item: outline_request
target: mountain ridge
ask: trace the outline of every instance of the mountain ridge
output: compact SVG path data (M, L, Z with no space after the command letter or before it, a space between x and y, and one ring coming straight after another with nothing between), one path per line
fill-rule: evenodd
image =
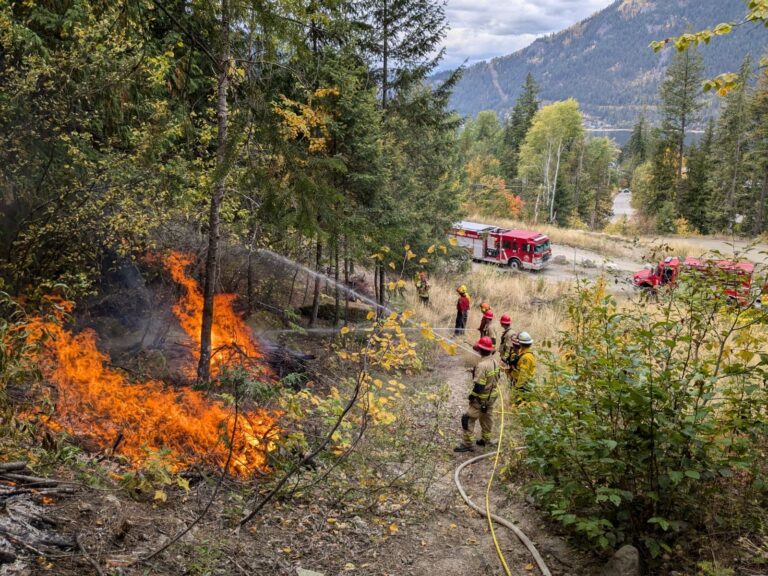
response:
M568 28L538 39L528 46L513 53L469 66L454 89L450 105L463 116L475 116L480 110L492 109L504 116L514 103L527 74L531 72L541 87L541 100L546 103L573 97L579 101L589 127L629 128L642 110L653 119L656 110L658 85L664 76L673 48L668 48L657 54L648 47L651 41L711 26L723 21L740 21L747 11L743 2L716 0L616 0L612 4ZM768 43L768 36L762 28L751 25L736 28L732 34L715 39L711 44L700 47L708 76L737 70L744 56L750 51L756 63ZM720 104L714 95L707 95L707 115L712 115ZM447 71L432 76L432 82L438 83L451 73Z

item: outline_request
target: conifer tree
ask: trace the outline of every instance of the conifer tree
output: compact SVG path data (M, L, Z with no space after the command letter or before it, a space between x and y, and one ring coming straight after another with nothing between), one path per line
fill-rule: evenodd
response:
M663 146L674 152L676 168L676 176L671 198L674 202L675 213L680 214L684 183L685 145L686 135L699 118L700 111L703 107L702 95L703 61L701 54L694 47L682 52L676 52L667 70L666 77L659 90L661 101L662 131L665 142Z
M445 2L440 0L359 0L353 6L353 12L359 21L361 32L359 43L368 62L372 77L379 87L380 104L387 117L393 116L389 108L394 108L398 114L406 113L407 104L422 101L419 97L411 98L418 86L437 65L444 52L438 48L447 31L445 16ZM378 261L376 271L377 295L382 311L385 297L385 271L382 263ZM393 208L388 201L379 202L379 223L391 219ZM400 193L391 186L384 185L384 193L390 201ZM446 84L452 85L458 77L454 73ZM399 97L398 106L391 107L392 100ZM390 117L389 126L396 125Z
M649 129L647 121L644 114L641 114L635 124L630 137L622 152L621 163L626 163L626 167L629 172L633 172L635 168L646 161L649 155Z
M708 123L704 136L698 144L691 146L689 150L688 173L688 182L683 200L683 215L696 230L702 233L708 233L710 229L710 220L711 188L710 184L711 166L711 158L714 144L715 122L712 118Z
M538 96L540 89L532 74L528 73L520 95L515 103L510 116L505 124L503 138L501 154L502 166L504 173L510 181L517 176L517 172L520 148L539 108Z
M750 204L753 208L747 212L748 221L751 233L758 235L768 231L768 74L761 73L757 84L750 93L748 99L748 110L749 118L748 131L749 149L746 155L746 160L750 174ZM763 60L768 58L765 54Z
M737 84L725 97L725 106L717 123L711 160L712 166L711 184L712 190L710 209L712 223L715 229L731 231L738 215L751 211L745 191L745 185L748 177L744 161L747 144L748 108L747 95L747 84L751 71L751 58L747 57L741 67Z

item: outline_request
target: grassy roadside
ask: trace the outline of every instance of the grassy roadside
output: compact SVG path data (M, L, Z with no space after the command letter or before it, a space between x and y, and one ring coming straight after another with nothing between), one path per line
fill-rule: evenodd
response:
M472 303L469 317L467 334L459 341L473 343L477 336L481 317L479 307L482 302L489 303L496 316L494 322L497 327L501 314L509 314L512 319L512 328L517 331L527 330L537 341L554 339L560 327L563 310L564 297L570 288L571 282L551 282L542 277L524 273L515 273L492 266L481 266L462 276L437 277L433 279L429 306L425 307L419 303L414 291L409 290L406 299L406 306L416 311L419 318L432 326L439 335L452 338L456 309L456 287L462 284L467 287Z

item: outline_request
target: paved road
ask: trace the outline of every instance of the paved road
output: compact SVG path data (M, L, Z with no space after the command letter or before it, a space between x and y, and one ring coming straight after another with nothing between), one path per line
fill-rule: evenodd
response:
M620 193L616 195L614 202L612 221L616 221L625 216L630 219L635 211L630 205L631 197L631 193Z

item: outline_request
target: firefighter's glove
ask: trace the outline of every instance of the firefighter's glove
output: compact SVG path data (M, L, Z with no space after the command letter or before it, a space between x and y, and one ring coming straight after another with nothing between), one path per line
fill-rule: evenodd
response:
M474 394L470 393L468 397L468 400L471 402L477 399L476 398L474 395Z
M472 393L479 396L485 393L485 385L475 383L473 389Z

